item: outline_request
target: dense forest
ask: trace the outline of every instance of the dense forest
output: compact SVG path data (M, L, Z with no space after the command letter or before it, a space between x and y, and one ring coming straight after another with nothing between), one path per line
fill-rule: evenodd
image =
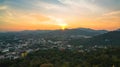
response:
M120 55L119 53L120 49L119 47L117 48L110 48L102 49L104 48L99 48L95 50L86 51L72 50L67 50L69 49L63 50L53 49L45 50L41 50L30 53L26 56L15 60L11 59L8 59L0 60L0 67L120 67Z

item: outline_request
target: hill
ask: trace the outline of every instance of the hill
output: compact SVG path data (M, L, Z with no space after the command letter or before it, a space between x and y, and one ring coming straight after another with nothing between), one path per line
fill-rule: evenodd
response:
M120 31L116 31L118 30L114 31L110 31L110 32L99 35L94 36L91 38L89 38L85 39L87 38L74 39L70 40L69 43L75 45L84 45L88 46L99 45L105 45L103 46L107 45L111 46L109 45L114 46L120 46Z
M46 37L48 38L51 37L49 38L54 37L69 37L73 35L78 36L78 35L85 36L93 36L101 34L108 32L109 31L103 30L96 30L85 28L78 28L76 29L67 29L63 31L64 30L28 30L16 32L8 32L0 33L0 39L3 38L12 38L10 37L14 38L12 37L23 38L37 38Z

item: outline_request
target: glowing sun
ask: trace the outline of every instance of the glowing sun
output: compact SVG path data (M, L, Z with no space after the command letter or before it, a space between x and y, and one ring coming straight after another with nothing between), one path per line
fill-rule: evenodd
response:
M57 19L59 18L55 19L58 24L56 24L60 26L62 30L65 30L68 26L68 24L62 19Z
M59 24L59 25L63 31L64 30L66 29L68 25L64 23L63 24Z

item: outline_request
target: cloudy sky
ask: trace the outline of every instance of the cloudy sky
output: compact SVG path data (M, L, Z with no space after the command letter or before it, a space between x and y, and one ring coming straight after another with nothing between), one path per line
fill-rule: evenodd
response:
M120 0L0 0L0 31L12 31L29 30L36 30L40 29L45 30L45 29L49 30L60 29L61 25L66 25L68 29L69 28L79 28L83 27L86 28L99 29L114 30L120 28Z

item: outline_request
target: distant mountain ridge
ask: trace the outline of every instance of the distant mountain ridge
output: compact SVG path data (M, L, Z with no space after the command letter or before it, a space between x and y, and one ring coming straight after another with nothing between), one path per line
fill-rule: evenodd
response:
M75 29L71 29L61 30L57 30L49 32L48 31L48 35L51 35L62 36L60 35L65 36L78 35L91 36L93 36L101 34L108 32L109 31L103 30L96 30L85 28L79 28Z
M76 36L72 39L74 40L71 40L69 44L74 45L74 44L79 45L91 45L89 46L96 45L120 45L120 30L111 31L101 30L95 30L87 28L76 28L78 29L74 29L58 30L35 30L31 31L27 30L27 31L16 32L12 32L0 33L0 40L11 40L16 38L21 39L34 39L45 38L50 39L48 38L57 39L55 38L62 39L60 38L64 39L72 38L70 37L72 36ZM91 36L91 38L77 37L79 36Z
M7 33L19 33L23 34L21 33L28 34L50 34L48 35L52 34L53 35L54 34L55 35L59 34L58 35L62 34L61 35L65 34L63 35L87 35L92 36L102 34L108 32L107 30L95 30L87 28L75 28L77 29L73 29L59 30L27 30L16 32L6 32ZM5 32L4 32L4 33L5 33Z
M66 38L72 36L79 37L77 36L83 37L87 37L85 36L89 37L98 35L103 34L109 32L105 30L95 30L87 28L75 28L77 29L73 29L59 30L28 30L16 32L8 32L0 33L0 39L3 38L1 39L6 39L11 38L11 39L15 37L22 39L37 38L55 38L53 37L58 38L63 38L61 37Z

